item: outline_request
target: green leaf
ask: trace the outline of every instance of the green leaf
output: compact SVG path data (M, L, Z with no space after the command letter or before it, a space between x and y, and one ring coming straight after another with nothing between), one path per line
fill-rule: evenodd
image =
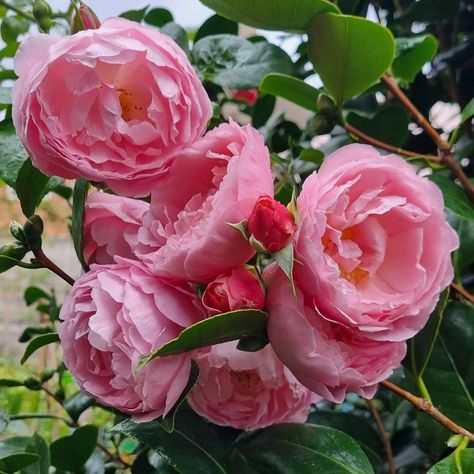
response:
M349 436L332 428L325 426L295 424L273 425L262 431L243 436L237 441L232 454L231 473L253 472L260 473L287 474L320 474L332 473L369 474L375 472L365 454L357 443Z
M78 179L75 184L73 191L73 206L72 213L71 232L74 244L75 251L83 269L88 272L88 266L84 260L83 247L83 230L84 208L88 193L89 185L88 181L84 179Z
M82 413L92 406L96 403L95 399L85 394L81 391L78 391L64 401L64 408L74 422L77 422Z
M232 35L218 35L208 36L195 43L192 53L192 59L200 76L222 87L233 89L248 89L257 88L262 78L271 72L291 73L293 69L293 64L287 53L277 46L264 42L253 43L245 39Z
M259 91L265 93L277 96L287 100L313 112L317 112L317 106L316 104L320 91L306 83L302 80L285 74L270 73L263 78L259 86Z
M36 209L44 196L46 188L50 180L50 178L42 173L36 168L33 165L30 159L27 159L24 163L19 171L15 185L15 189L19 199L23 213L28 218L34 214Z
M298 159L307 162L315 164L315 165L319 166L323 163L324 157L324 156L323 152L317 149L309 148L310 149L306 149L302 150L302 151L298 157Z
M338 7L326 0L211 0L201 0L202 3L223 16L239 23L243 23L256 28L278 30L285 30L305 32L309 20L314 16L322 12L339 12Z
M164 429L159 421L136 423L130 420L126 420L114 427L112 431L117 431L134 438L159 453L165 460L169 464L181 474L224 474L228 472L225 466L228 461L231 444L240 432L229 428L223 428L207 422L189 409L180 409L176 416L174 432L169 433Z
M174 21L173 15L169 10L162 8L153 8L147 12L144 18L145 23L152 25L159 28L162 27L168 23Z
M463 123L474 116L474 96L469 102L463 109L461 113L461 123Z
M161 28L161 33L168 35L172 39L187 53L189 52L189 43L188 36L184 28L174 22L170 22L165 25Z
M343 432L349 436L355 439L364 451L371 462L375 466L383 466L385 457L383 444L378 433L375 430L366 420L361 417L350 413L346 413L327 410L321 410L319 409L310 414L307 423L319 425L329 426Z
M267 318L266 312L252 309L244 309L220 314L203 320L183 330L179 336L165 344L151 354L142 358L139 364L139 369L147 363L155 358L178 354L199 348L235 340L248 336L259 336L265 333Z
M53 328L49 326L41 326L39 327L28 327L24 329L22 333L18 339L18 342L23 343L30 341L33 337L54 332L54 328Z
M39 458L38 454L30 453L26 453L25 450L30 443L32 438L28 437L15 437L4 440L0 442L0 472L11 474L17 473L27 466L28 466L36 462Z
M39 349L44 346L53 343L60 342L58 333L54 332L52 333L44 334L37 337L31 340L28 345L21 360L21 364L24 364L29 358L34 353Z
M21 470L21 474L48 474L49 470L50 462L50 456L49 447L45 440L41 436L36 433L33 436L30 443L26 448L26 452L36 454L40 457L35 463L28 466Z
M207 36L221 34L225 34L238 35L238 24L234 21L232 21L219 15L214 15L203 23L196 33L194 39L194 43Z
M32 287L28 287L25 291L24 296L25 303L29 306L37 302L41 299L45 299L49 301L50 300L50 296L43 290L37 287L31 286Z
M410 118L406 110L401 107L394 105L389 105L380 109L372 118L368 118L353 112L349 112L346 121L366 134L383 142L391 144L395 146L401 146L406 140L409 135L408 126L410 122Z
M293 289L294 289L293 272L294 256L294 252L293 243L288 244L288 245L277 252L273 253L273 256L277 264L283 271L287 277L290 281Z
M396 54L392 66L392 72L396 79L400 81L403 85L407 85L415 80L415 78L422 68L424 64L431 60L436 55L437 49L437 39L433 36L429 34L420 36L396 38Z
M0 387L5 387L9 388L16 387L24 386L24 383L20 381L8 379L0 379Z
M440 174L434 173L428 177L432 181L440 188L443 194L445 203L445 207L464 219L472 221L474 218L474 209L469 198L464 190L452 180Z
M327 91L339 106L349 99L365 91L373 84L387 71L391 64L395 53L395 43L391 33L387 28L364 18L330 13L325 13L315 16L311 21L309 29L309 56Z
M98 427L91 425L87 425L77 428L72 435L61 438L53 442L50 447L51 457L51 464L59 469L76 472L83 467L94 452L97 443L98 435Z
M8 414L2 411L0 411L0 434L2 434L6 429L7 428L10 421Z
M135 9L126 11L119 15L120 17L125 18L129 20L134 21L139 23L143 21L149 8L149 5L141 9Z
M270 95L261 95L257 100L254 106L254 110L252 116L252 125L256 128L263 127L270 118L275 108L276 100L274 96Z
M15 187L17 176L23 164L28 158L26 152L16 134L13 124L9 124L0 128L0 148L2 152L0 155L0 179L13 188Z
M432 467L426 474L469 474L474 472L474 448L469 449L464 449L459 452L455 452Z

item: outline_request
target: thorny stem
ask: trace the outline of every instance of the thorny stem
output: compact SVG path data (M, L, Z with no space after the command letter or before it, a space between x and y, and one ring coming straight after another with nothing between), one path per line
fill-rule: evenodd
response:
M388 433L386 431L380 416L376 407L373 401L366 399L368 407L373 417L378 430L381 436L385 451L389 469L390 474L396 474L396 468L393 456L393 453Z
M46 256L41 248L33 252L37 260L41 263L47 268L60 277L65 281L72 286L75 282L73 278L71 277L60 268Z
M454 422L432 405L431 403L424 399L417 396L386 380L380 383L389 390L395 393L409 402L418 410L423 412L450 430L451 432L459 434L468 438L469 440L474 442L474 434Z

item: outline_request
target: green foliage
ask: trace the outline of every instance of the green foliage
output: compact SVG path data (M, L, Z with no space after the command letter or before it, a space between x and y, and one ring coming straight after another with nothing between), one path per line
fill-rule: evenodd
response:
M24 364L37 350L46 345L54 343L59 342L59 338L58 333L54 332L40 335L31 340L28 344L20 363Z
M214 15L205 21L197 31L194 40L196 42L205 37L208 36L220 34L224 34L237 35L238 31L238 25L235 21L229 20L219 15Z
M73 203L71 227L71 233L73 240L75 251L83 269L87 271L88 267L84 259L83 248L83 232L84 206L87 198L89 187L88 180L82 179L77 180L73 190Z
M144 22L153 26L162 27L168 23L173 22L174 20L172 13L166 9L162 8L151 8L146 14L143 18Z

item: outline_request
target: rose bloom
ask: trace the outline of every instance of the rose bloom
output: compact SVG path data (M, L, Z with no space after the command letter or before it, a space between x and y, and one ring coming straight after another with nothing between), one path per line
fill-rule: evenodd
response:
M272 266L264 274L267 285L267 308L269 317L267 329L270 342L275 352L280 359L303 385L327 400L338 403L343 402L346 392L354 392L366 398L372 398L377 390L377 384L390 376L395 368L399 367L406 353L406 344L402 342L378 341L361 336L355 331L342 325L330 322L316 312L311 300L297 287L295 296L289 280L282 270Z
M274 424L291 422L304 423L308 416L311 404L320 401L313 393L301 385L275 355L270 345L257 352L244 352L236 349L236 342L233 341L197 351L195 358L200 370L198 381L188 396L188 402L197 413L218 425L229 426L239 429L253 430Z
M60 38L42 34L31 36L21 45L14 60L15 70L19 77L13 89L13 118L17 133L32 159L34 165L46 174L70 178L86 178L92 181L105 182L115 193L127 196L146 196L155 182L167 172L174 157L203 134L212 112L208 96L184 53L172 39L156 30L125 19L111 18L98 29L82 31L72 36Z
M295 279L305 294L311 296L313 309L325 319L359 331L367 337L378 340L401 341L412 337L424 326L438 299L440 292L452 282L453 272L450 253L458 247L458 237L446 221L442 194L435 184L417 175L414 167L395 155L380 155L373 147L362 145L347 145L326 158L318 173L310 176L305 182L297 203L301 221L295 244L296 252Z
M165 415L175 404L188 382L191 365L190 354L182 354L153 360L137 372L137 366L141 356L146 355L179 335L181 331L204 317L204 311L197 297L188 285L171 285L150 274L134 261L119 259L117 264L101 266L94 265L89 272L76 281L61 310L59 334L64 355L64 362L84 392L106 405L132 415L135 420L146 421Z
M207 282L244 264L254 255L255 251L240 232L230 227L229 223L236 224L249 218L259 196L263 194L273 195L273 180L271 172L269 153L262 136L250 126L241 127L235 123L225 123L209 132L175 160L169 173L153 191L150 211L144 215L143 227L139 232L139 245L136 251L155 273L167 278L198 282Z
M107 264L114 263L114 257L118 256L125 258L136 259L132 249L136 246L138 230L142 222L142 216L149 209L149 204L143 201L123 197L101 192L94 192L88 195L84 210L83 240L84 252L84 257L87 264Z
M216 314L243 309L263 309L265 304L265 294L261 284L256 274L244 268L241 267L233 269L231 273L222 275L209 284L204 292L202 300L204 305L208 310L210 314Z

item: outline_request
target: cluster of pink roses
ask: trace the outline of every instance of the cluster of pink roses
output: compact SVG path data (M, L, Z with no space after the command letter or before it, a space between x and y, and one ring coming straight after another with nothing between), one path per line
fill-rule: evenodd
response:
M378 384L399 365L406 352L405 342L424 326L441 292L453 279L450 254L458 245L457 236L445 221L442 196L435 185L417 175L414 169L397 156L381 156L371 147L350 144L327 158L319 171L307 179L297 201L297 216L273 198L273 182L269 154L262 137L254 128L227 122L205 133L212 108L205 91L183 52L168 38L157 31L123 19L109 19L98 30L88 30L60 40L43 34L26 40L14 61L19 78L14 89L14 122L19 135L35 165L45 173L105 183L115 194L92 192L85 206L84 256L91 269L76 282L61 311L60 335L66 364L86 393L143 421L166 415L183 393L194 358L200 369L199 380L187 398L193 409L215 423L248 430L280 422L304 422L311 404L322 398L341 403L347 390L371 398ZM238 351L234 342L152 360L137 372L139 360L205 317L243 308L265 309L269 314L268 333L271 344L256 353ZM294 285L275 263L265 268L247 265L258 250L271 254L290 244L295 248ZM228 224L245 223L250 239ZM136 199L151 194L151 202Z

